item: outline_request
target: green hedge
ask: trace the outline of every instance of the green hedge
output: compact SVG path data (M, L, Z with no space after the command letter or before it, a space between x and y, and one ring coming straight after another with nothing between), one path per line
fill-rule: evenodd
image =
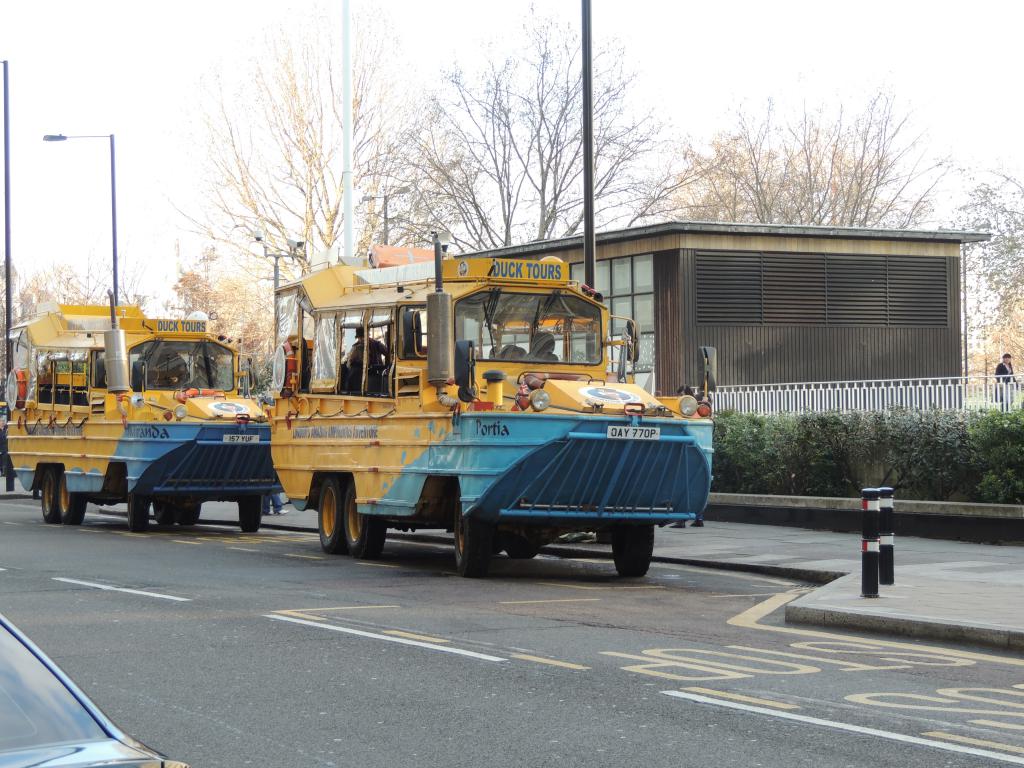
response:
M896 487L901 498L937 500L964 500L995 503L1024 503L1024 411L967 413L956 411L915 411L896 409L875 413L786 414L773 416L724 412L716 416L714 481L713 490L723 492L821 496L858 496L860 488L888 484Z

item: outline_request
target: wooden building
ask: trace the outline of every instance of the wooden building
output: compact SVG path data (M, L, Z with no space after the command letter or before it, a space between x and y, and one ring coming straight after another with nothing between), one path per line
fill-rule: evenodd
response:
M698 346L709 345L718 349L720 384L743 384L959 376L962 366L960 295L960 261L962 244L988 240L989 234L945 230L929 231L691 222L673 222L597 234L597 286L614 314L635 317L643 331L639 378L651 389L666 392L697 380ZM553 254L572 263L572 277L583 281L582 238L572 237L505 248L487 255L536 258Z

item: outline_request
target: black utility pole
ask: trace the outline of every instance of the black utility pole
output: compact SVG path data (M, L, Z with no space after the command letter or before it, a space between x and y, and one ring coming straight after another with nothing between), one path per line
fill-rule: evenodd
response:
M12 349L10 337L10 331L12 323L12 299L11 224L10 181L10 147L9 128L8 63L5 59L3 63L3 123L4 145L4 170L5 258L4 266L5 274L5 323L4 327L5 347L5 381L10 375L12 367Z
M591 25L591 0L582 0L582 65L583 109L584 217L583 242L584 256L584 283L595 288L596 274L596 242L594 230L593 127L592 60Z
M12 366L12 344L10 338L10 331L12 322L11 249L10 157L9 102L8 62L3 60L3 127L4 161L5 245L5 322L4 326L5 374L5 383L10 377ZM14 490L14 477L13 468L7 455L8 451L6 422L9 418L15 403L7 402L5 410L5 425L2 431L2 470L5 477L5 489L8 493ZM6 400L6 393L2 398Z

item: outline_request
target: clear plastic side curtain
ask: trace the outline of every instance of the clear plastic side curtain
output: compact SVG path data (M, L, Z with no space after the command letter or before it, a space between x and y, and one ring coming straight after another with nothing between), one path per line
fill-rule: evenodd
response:
M295 292L276 295L278 324L276 340L276 345L280 345L290 338L295 338L298 334L298 316L297 297Z
M320 314L316 319L312 366L311 387L316 391L333 391L336 385L338 376L338 344L336 316L332 314Z

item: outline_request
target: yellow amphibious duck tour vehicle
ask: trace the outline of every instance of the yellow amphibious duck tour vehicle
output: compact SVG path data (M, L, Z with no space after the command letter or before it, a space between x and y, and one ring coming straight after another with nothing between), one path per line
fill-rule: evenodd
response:
M318 509L320 540L325 551L372 559L381 553L387 529L443 528L453 531L457 569L464 576L485 576L492 555L503 550L512 558L533 558L539 547L567 531L610 529L616 568L623 576L645 575L651 559L655 526L694 519L706 506L711 479L712 410L706 394L713 386L714 353L706 349L704 382L698 395L657 398L629 381L626 362L636 360L638 329L630 319L623 339L608 339L610 317L597 292L569 280L569 265L551 256L538 261L491 258L444 258L435 237L435 262L367 271L334 265L281 288L278 294L280 324L273 386L278 397L270 413L274 464L286 493L296 506Z
M88 503L128 503L129 529L140 532L148 527L151 508L159 524L195 524L204 500L237 501L242 531L259 530L262 495L278 488L269 452L269 428L257 402L248 395L248 376L239 371L237 351L207 329L206 317L182 319L150 319L131 307L69 306L45 304L37 316L13 329L13 369L6 386L11 410L8 434L11 462L24 488L40 489L45 522L80 525Z

